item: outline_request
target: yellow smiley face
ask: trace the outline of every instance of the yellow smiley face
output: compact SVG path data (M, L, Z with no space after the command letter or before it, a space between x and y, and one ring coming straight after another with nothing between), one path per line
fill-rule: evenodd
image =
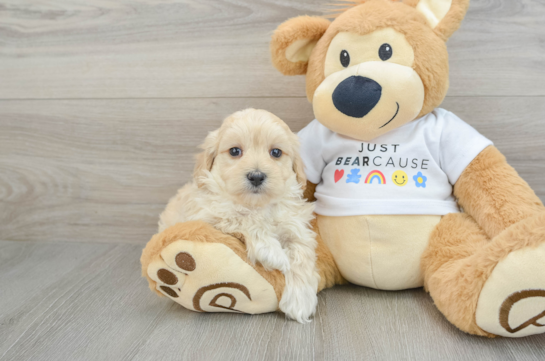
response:
M398 186L402 186L406 185L408 181L408 177L406 173L403 171L401 170L395 171L392 176L392 182Z

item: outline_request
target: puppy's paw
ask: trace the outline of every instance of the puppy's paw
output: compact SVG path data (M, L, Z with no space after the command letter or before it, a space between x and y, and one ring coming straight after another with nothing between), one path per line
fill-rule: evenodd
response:
M289 318L301 323L307 323L311 322L311 317L315 314L317 303L317 298L316 289L309 285L304 285L296 287L287 284L278 307Z
M266 270L271 271L269 270L277 269L286 274L290 270L290 266L289 259L287 255L282 248L277 242L269 243L260 242L248 250L248 257L251 262L260 262Z

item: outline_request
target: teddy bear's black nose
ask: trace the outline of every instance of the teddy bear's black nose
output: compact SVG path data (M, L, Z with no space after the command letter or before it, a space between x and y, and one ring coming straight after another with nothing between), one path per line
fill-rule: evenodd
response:
M338 110L344 114L353 117L359 118L363 117L371 111L379 101L381 96L382 88L377 82L369 78L360 76L351 76L338 84L332 95L333 103Z

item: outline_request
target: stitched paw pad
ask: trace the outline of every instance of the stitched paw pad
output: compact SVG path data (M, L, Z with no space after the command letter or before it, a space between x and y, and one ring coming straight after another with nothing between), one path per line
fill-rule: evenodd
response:
M525 248L512 252L503 260L498 263L482 289L479 299L475 316L477 325L486 331L496 335L507 337L521 337L545 332L545 243L536 248Z
M172 253L176 252L175 247L166 247L161 253L161 257L151 263L148 267L148 276L157 283L157 290L172 298L178 298L185 281L185 279L188 274L196 269L196 261L188 252L180 252L173 256ZM169 260L168 264L165 260Z
M226 245L219 243L206 243L178 240L166 246L148 267L147 272L149 277L156 282L156 289L172 300L191 310L203 312L228 312L261 313L276 311L278 303L274 289L257 271L244 261Z

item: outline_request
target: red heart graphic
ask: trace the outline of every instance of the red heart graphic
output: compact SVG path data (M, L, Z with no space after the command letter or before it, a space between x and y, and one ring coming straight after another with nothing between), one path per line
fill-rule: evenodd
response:
M334 179L335 179L335 183L337 183L341 178L342 180L342 178L344 174L344 170L335 170Z

